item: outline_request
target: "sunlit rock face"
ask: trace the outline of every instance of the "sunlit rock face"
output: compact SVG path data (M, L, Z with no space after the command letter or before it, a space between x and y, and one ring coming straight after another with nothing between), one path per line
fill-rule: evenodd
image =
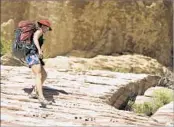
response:
M97 55L111 55L115 53L129 52L138 53L156 58L157 60L165 65L171 65L172 63L172 5L170 1L156 0L143 1L119 0L61 0L57 1L40 1L16 2L2 1L1 11L1 23L6 22L10 19L14 19L15 25L21 20L27 19L31 20L48 19L51 21L53 30L46 35L45 40L44 51L46 57L54 57L60 55L72 55L82 57L93 57Z

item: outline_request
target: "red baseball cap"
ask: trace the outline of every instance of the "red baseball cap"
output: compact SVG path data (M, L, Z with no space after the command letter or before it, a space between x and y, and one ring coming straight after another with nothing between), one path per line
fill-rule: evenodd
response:
M47 20L42 19L44 20L39 20L38 23L42 24L50 28L48 29L51 31L52 30L51 25L51 23Z

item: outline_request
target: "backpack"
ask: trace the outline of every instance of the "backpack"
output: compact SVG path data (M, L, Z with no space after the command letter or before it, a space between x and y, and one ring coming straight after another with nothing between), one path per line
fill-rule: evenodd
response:
M34 22L30 21L26 21L28 20L24 21L20 21L18 24L18 27L15 29L14 34L14 40L12 44L12 54L16 57L20 59L25 58L25 57L35 45L31 42L33 42L33 35L36 30L37 30L36 28L36 24Z

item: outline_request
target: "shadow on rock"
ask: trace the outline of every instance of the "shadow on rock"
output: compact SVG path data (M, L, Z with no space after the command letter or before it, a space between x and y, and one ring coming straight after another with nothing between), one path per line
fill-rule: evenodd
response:
M59 93L67 95L70 94L63 90L60 90L53 88L45 86L43 86L43 91L45 98L49 101L51 101L55 103L55 101L53 97L55 95L57 95L58 97ZM31 88L25 88L23 89L26 93L31 94L31 93L33 89L33 87Z

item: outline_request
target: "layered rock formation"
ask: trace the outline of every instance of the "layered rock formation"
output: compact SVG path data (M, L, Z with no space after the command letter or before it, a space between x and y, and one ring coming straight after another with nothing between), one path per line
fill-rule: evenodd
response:
M44 91L46 98L53 101L53 105L48 105L46 109L41 109L37 99L29 99L27 95L31 92L31 86L35 84L30 70L10 55L3 55L1 64L9 66L1 66L1 125L7 125L56 126L71 126L75 125L86 126L122 126L126 125L151 126L162 126L170 124L173 117L172 110L172 103L162 108L155 114L151 117L136 115L138 114L118 109L124 109L128 101L132 96L143 95L146 90L151 87L156 85L167 86L173 89L173 74L168 79L166 73L167 69L163 65L172 65L172 5L170 0L133 0L75 0L41 1L19 1L3 0L1 3L1 46L6 50L10 50L11 42L13 38L13 31L19 21L28 19L30 20L49 19L52 24L53 31L48 33L45 37L44 54L46 58L51 57L56 57L43 60L47 63L45 66L48 73L48 77ZM88 58L76 58L70 56L86 57ZM164 78L159 81L162 75ZM59 55L67 55L65 56L57 56Z
M10 19L14 19L15 25L19 22L18 21L26 19L32 20L36 20L45 18L49 19L52 23L53 31L47 34L44 49L47 57L54 57L58 55L65 55L65 54L84 57L92 57L101 54L112 55L115 53L129 52L133 52L142 54L156 58L158 60L165 65L172 65L172 6L171 1L163 0L137 1L127 0L126 1L120 0L77 0L65 0L63 1L23 1L19 2L13 1L2 1L1 12L1 23L6 22Z
M165 77L166 79L162 79L160 85L166 86L166 83L167 85L168 81L166 81L169 76L164 75L169 71L170 72L167 68L163 66L156 60L149 57L144 56L135 54L133 55L111 56L106 56L98 55L97 57L91 58L80 58L74 57L58 56L54 58L44 59L46 69L48 67L60 69L64 69L71 70L79 71L98 70L106 70L114 72L131 73L136 73L140 74L142 73L147 74L151 74ZM22 63L21 63L11 55L4 55L1 60L1 64L4 65L13 66L17 66L26 65ZM171 82L168 86L172 86Z
M130 93L136 92L140 94L148 88L157 84L157 78L153 76L145 74L117 73L106 71L100 71L76 72L67 70L63 70L52 68L47 68L46 70L48 73L48 78L46 81L46 85L44 88L45 97L49 100L53 100L53 105L48 105L47 108L39 108L40 105L37 100L33 99L29 99L27 95L31 92L31 87L34 83L34 77L32 78L31 72L28 68L24 67L19 67L1 66L1 126L5 125L10 126L10 125L35 126L74 126L72 125L81 126L123 126L127 125L146 126L163 126L169 121L162 121L157 118L158 122L149 117L145 116L140 116L132 112L125 111L116 109L116 107L123 103L129 94ZM113 106L107 104L108 100L111 102L115 102ZM154 82L152 84L149 80Z
M173 126L174 124L174 120L173 122L174 116L174 111L173 113L174 107L174 103L172 100L172 102L160 108L152 117L154 120L159 121L162 123L165 123L166 126Z

